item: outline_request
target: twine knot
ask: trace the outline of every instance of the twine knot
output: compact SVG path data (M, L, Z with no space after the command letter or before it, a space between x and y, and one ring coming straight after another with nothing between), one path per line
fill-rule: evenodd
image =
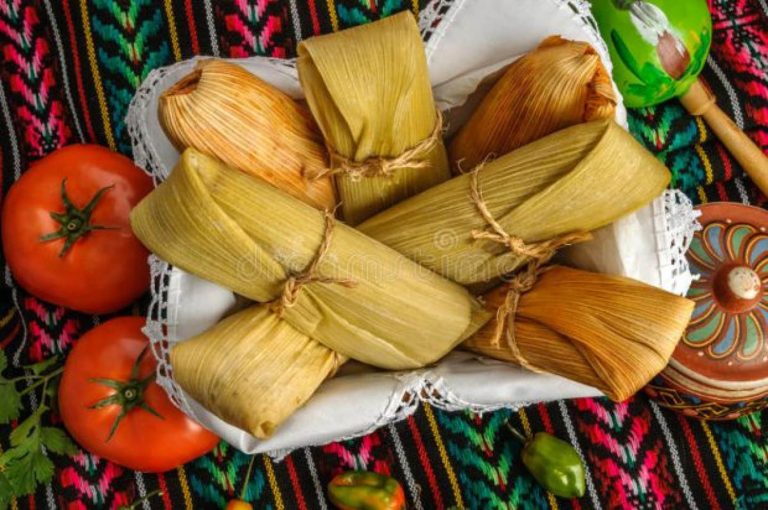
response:
M284 283L281 295L272 301L271 309L277 316L282 318L285 310L295 305L303 287L311 283L332 284L338 284L348 288L353 287L357 284L354 280L322 276L318 274L318 269L330 248L335 220L332 211L324 210L325 228L322 241L310 264L303 272L289 276Z
M395 157L372 156L362 161L354 161L337 152L333 147L327 145L331 163L330 167L319 172L314 176L313 180L321 179L330 175L343 174L348 176L354 181L369 177L391 177L396 170L407 168L418 169L430 167L430 161L421 158L434 148L441 140L443 127L443 116L441 111L436 109L436 121L433 129L429 136L417 144Z
M543 268L535 261L528 263L525 269L517 274L509 281L507 293L503 303L496 311L496 327L491 344L495 347L500 347L502 337L506 338L506 343L511 353L521 366L533 372L540 373L544 371L532 365L523 355L517 343L514 330L515 317L521 296L533 288L540 274L544 272L549 268Z
M525 268L516 274L509 280L507 293L503 303L496 311L496 327L491 344L498 348L501 344L501 338L505 337L507 345L519 364L530 371L539 373L544 372L527 361L521 352L515 338L514 321L521 296L533 288L540 274L547 270L545 266L560 248L569 245L590 239L591 235L586 232L577 232L560 235L548 240L527 244L521 237L508 234L493 216L484 200L480 189L478 175L484 164L481 164L473 170L470 180L470 197L489 228L480 230L473 230L471 234L473 239L491 241L505 246L510 252L530 259Z
M508 234L493 216L482 196L479 184L478 174L484 165L482 163L472 171L470 182L470 196L478 211L490 229L477 229L470 232L474 240L486 240L498 243L508 248L512 253L538 261L540 266L549 261L560 248L590 239L591 235L585 232L577 232L560 235L548 240L532 243L526 243L521 237Z

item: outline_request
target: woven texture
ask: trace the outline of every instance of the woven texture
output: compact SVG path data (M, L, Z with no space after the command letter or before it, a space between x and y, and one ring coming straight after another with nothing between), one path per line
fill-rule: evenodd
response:
M486 414L448 413L425 407L406 420L357 440L297 451L278 464L259 457L246 496L256 509L329 509L323 489L332 476L348 468L364 468L392 474L404 483L411 508L432 510L457 506L469 509L543 508L696 509L768 508L768 411L727 423L702 424L662 410L641 395L619 405L599 399L560 402ZM130 143L122 120L133 92L150 70L199 53L233 57L254 55L293 56L299 41L312 35L367 22L403 9L419 9L415 0L0 0L0 165L2 184L0 198L30 163L60 146L83 141L102 144L129 154ZM114 508L159 487L166 492L143 509L221 508L242 484L249 458L223 443L210 454L176 470L160 475L137 474L83 452L71 458L58 458L54 481L33 496L15 502L15 508ZM715 27L713 50L703 77L716 93L722 107L762 146L768 149L768 4L763 0L709 0ZM703 124L687 115L676 100L660 106L631 112L629 124L634 134L672 169L676 185L697 202L730 200L761 204L766 202ZM43 303L16 288L6 269L0 284L0 343L16 366L66 352L97 319ZM506 419L525 431L546 430L571 441L583 455L588 465L588 494L580 501L554 500L533 481L519 462L520 445L502 427ZM0 447L7 447L8 427L0 430Z

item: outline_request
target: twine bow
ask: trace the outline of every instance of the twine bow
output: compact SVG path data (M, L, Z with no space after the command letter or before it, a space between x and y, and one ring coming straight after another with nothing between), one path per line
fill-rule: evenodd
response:
M530 258L525 268L509 280L507 293L503 303L497 310L495 331L491 344L495 347L500 347L502 336L506 337L507 344L512 354L524 368L534 372L544 372L529 363L522 354L516 341L514 331L514 320L521 295L533 288L540 274L547 270L545 266L560 248L590 239L591 235L587 232L578 232L563 234L541 242L527 243L521 238L510 234L496 221L484 200L480 189L478 175L483 166L482 164L473 170L470 180L470 196L478 211L491 229L473 230L471 234L473 239L492 241L507 247L511 253Z
M306 269L301 273L289 276L283 286L281 296L272 301L271 309L278 317L282 317L286 309L294 306L298 299L301 289L306 285L311 283L338 284L348 288L356 286L355 280L327 277L318 274L319 267L330 248L335 220L332 211L324 210L325 229L322 241L314 257Z
M339 153L331 145L327 146L331 162L331 167L315 174L313 181L331 175L342 174L347 175L354 181L369 177L391 177L396 170L404 168L420 169L430 167L430 161L421 158L435 147L441 139L443 127L443 116L441 111L436 109L436 120L433 130L427 138L395 157L374 156L359 162L350 159Z
M540 261L540 265L549 261L556 253L562 247L591 239L590 233L579 232L564 234L545 241L533 243L526 243L522 238L507 233L493 216L483 198L479 185L478 175L483 165L479 165L472 172L470 182L470 192L471 198L481 216L491 229L473 230L471 234L473 239L493 241L506 247L513 253Z

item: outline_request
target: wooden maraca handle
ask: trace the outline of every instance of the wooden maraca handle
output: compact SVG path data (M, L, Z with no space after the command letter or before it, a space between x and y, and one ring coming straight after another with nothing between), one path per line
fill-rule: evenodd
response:
M692 115L701 116L719 139L741 165L752 180L764 194L768 196L768 158L756 144L716 105L714 96L698 79L691 87L687 93L680 98L682 104Z

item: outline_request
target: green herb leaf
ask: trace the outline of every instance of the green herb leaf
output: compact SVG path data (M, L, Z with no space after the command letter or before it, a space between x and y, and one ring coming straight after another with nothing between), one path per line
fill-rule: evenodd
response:
M61 455L73 455L78 452L78 448L66 433L61 429L53 427L42 427L41 432L41 439L43 444L50 452Z
M11 499L13 492L13 488L4 473L0 472L0 510L6 510L9 508Z
M41 384L46 390L40 394L42 404L20 423L9 435L10 447L0 455L0 510L6 510L12 497L18 497L34 493L39 484L49 483L54 473L54 464L45 453L60 454L74 454L78 449L64 431L54 427L43 427L41 423L42 416L50 409L46 401L56 402L56 389L61 369L51 371L60 361L59 357L54 356L44 361L24 368L34 373L35 383L21 393L17 391L15 384L9 380L0 376L0 424L6 423L19 417L22 407L21 395L32 391ZM0 372L8 366L8 359L0 349Z
M36 484L44 484L49 482L53 478L54 472L54 464L40 449L31 455L30 462L35 479L35 483L30 492L34 492Z
M34 465L36 463L38 454L43 454L40 450L40 417L45 407L42 406L22 422L10 435L11 448L0 456L0 467L13 489L11 493L15 496L19 496L34 492L36 485L36 471Z
M40 450L38 444L38 449L32 451L5 466L5 473L13 488L13 493L16 497L34 493L37 485L49 482L52 478L54 473L54 466L51 460Z
M9 382L0 380L0 424L7 424L11 421L17 419L20 415L22 404L20 396L14 384Z
M44 405L37 408L32 414L19 424L19 426L10 433L10 438L11 446L15 448L26 448L30 450L34 450L34 443L36 442L39 448L39 431L40 419L42 415L48 408Z
M54 473L54 464L44 453L43 445L52 453L61 454L67 454L77 452L76 447L69 437L61 430L53 427L42 427L41 418L48 408L42 405L14 429L11 433L10 438L11 448L0 455L0 472L3 476L0 487L4 484L11 487L10 494L17 497L33 493L39 484L49 483Z

